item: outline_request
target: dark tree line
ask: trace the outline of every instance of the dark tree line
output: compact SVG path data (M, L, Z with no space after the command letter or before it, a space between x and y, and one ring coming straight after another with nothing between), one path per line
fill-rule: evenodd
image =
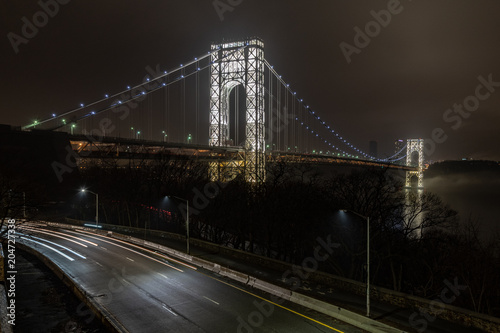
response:
M266 183L249 185L240 175L227 184L210 182L207 164L201 161L175 158L168 155L159 155L156 160L138 160L125 162L118 159L88 165L80 170L81 185L99 194L100 222L140 228L162 230L185 234L185 207L181 201L165 200L166 195L182 197L190 202L190 232L193 237L297 264L314 253L318 236L330 238L341 245L319 267L321 271L364 282L366 277L366 221L350 211L370 217L371 284L428 298L436 298L445 286L444 281L458 278L467 288L453 305L466 307L479 312L498 315L500 304L500 246L498 242L486 243L479 241L474 221L459 221L457 214L432 193L405 190L400 180L385 170L375 169L339 174L324 175L310 165L282 161L268 165ZM74 193L68 200L72 205L72 217L84 220L94 220L94 196L82 195L76 187ZM19 208L6 201L10 198L5 191L15 185L1 185L2 215L19 214Z

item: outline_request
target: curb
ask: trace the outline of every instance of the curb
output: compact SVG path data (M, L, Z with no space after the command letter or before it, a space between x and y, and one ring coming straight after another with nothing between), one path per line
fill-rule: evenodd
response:
M50 269L54 272L54 273L64 284L68 286L73 293L83 302L88 306L109 332L116 333L129 333L129 331L104 307L89 297L85 290L77 283L73 279L70 275L65 273L62 268L46 257L42 253L31 247L21 243L16 243L16 247L35 256Z
M126 241L152 249L157 250L186 261L190 263L239 282L281 298L327 315L354 326L373 333L406 333L406 331L392 327L348 310L339 307L273 284L254 277L219 265L214 263L167 247L159 244L129 236L107 231L83 227L50 222L46 222L47 225L69 229L81 229L95 232L95 233Z

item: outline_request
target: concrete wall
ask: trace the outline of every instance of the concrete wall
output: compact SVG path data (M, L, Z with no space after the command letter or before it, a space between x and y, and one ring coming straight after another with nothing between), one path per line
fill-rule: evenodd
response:
M465 326L474 327L490 332L500 332L500 318L489 316L454 306L442 303L436 304L434 300L430 300L380 287L372 286L371 293L371 298L401 307L408 308L412 308L449 321L460 323ZM291 264L239 250L229 248L201 240L190 238L191 245L200 247L210 252L223 254L239 260L261 265L267 268L283 272L287 271L291 268ZM308 278L309 281L331 286L360 295L366 295L366 285L367 284L318 271L311 273ZM112 225L102 225L105 229L124 233L144 233L143 229L134 228ZM168 239L182 240L185 241L185 237L181 235L159 231L147 230L153 236ZM81 225L83 223L73 220L69 220L73 224L77 224Z

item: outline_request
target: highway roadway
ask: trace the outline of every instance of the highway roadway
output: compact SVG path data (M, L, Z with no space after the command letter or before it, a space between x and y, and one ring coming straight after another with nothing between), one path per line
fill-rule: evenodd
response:
M83 230L68 230L43 227L28 227L19 225L17 231L17 241L37 250L56 264L83 288L87 294L103 307L129 332L234 332L243 333L268 332L364 332L359 329L324 315L289 302L285 302L267 294L183 262L129 243ZM92 319L93 314L80 309L81 315Z

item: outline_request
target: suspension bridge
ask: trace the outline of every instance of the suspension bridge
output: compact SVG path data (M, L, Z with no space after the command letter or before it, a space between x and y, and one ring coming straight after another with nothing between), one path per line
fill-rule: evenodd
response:
M228 181L241 173L248 182L263 182L266 177L266 163L281 160L290 162L335 163L403 169L407 174L406 185L410 186L412 177L418 179L418 187L422 187L423 163L423 139L412 139L392 156L384 158L372 156L355 145L342 133L326 121L301 98L264 57L264 42L258 38L212 44L208 52L174 68L166 70L148 68L143 81L139 84L125 86L122 91L104 94L97 101L81 102L73 109L48 115L25 126L22 130L39 129L68 132L73 150L83 158L146 158L165 153L181 156L196 156L209 162L210 177L214 180ZM412 163L412 156L417 153L418 163Z

